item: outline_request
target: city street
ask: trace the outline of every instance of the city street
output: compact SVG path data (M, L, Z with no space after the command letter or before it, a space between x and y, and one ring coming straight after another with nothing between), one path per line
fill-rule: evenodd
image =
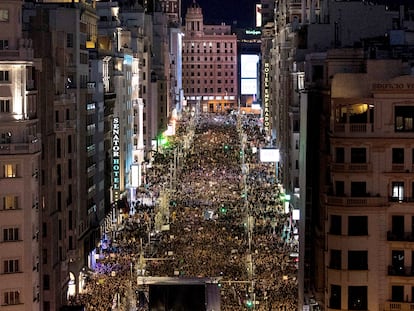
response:
M135 214L126 216L114 239L108 239L106 248L101 250L97 265L86 285L85 293L75 298L73 303L84 303L87 310L150 310L151 289L147 282L154 282L156 277L173 278L175 284L190 279L214 279L214 283L218 288L219 297L213 308L206 302L207 310L244 310L297 310L297 257L298 245L295 237L296 225L284 208L276 178L275 163L260 163L258 149L269 145L262 132L259 117L234 114L196 114L181 122L176 136L169 137L169 141L154 157L154 161L146 173L142 197L154 198L154 207L139 201L135 206ZM185 306L185 299L172 310L196 311Z

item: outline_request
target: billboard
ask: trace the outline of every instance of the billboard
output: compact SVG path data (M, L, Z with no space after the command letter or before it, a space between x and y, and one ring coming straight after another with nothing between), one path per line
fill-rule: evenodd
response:
M258 73L259 59L259 55L255 54L242 54L241 57L241 95L258 95L258 79L259 75Z
M263 148L265 149L260 149L260 161L263 162L279 162L280 157L279 150L280 149L268 148Z

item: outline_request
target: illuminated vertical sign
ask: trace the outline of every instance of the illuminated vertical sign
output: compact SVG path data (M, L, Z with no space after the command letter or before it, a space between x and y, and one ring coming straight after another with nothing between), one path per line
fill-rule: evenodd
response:
M256 4L256 27L262 27L262 4Z
M113 181L114 200L118 200L119 198L120 184L120 130L119 117L114 117L112 127L113 125L112 146L112 170L113 176L112 183Z
M264 98L263 119L263 123L265 131L268 133L270 132L270 80L270 63L266 62L265 64L264 62Z

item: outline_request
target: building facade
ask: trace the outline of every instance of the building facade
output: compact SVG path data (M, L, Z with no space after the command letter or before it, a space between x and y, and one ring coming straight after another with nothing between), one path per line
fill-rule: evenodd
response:
M410 210L395 209L392 191L398 195L403 187L407 191L408 176L397 176L393 169L386 166L393 152L405 155L404 168L410 147L399 140L403 137L409 140L408 130L401 134L396 125L398 113L403 120L406 108L397 108L410 102L410 92L406 87L412 79L407 59L411 59L408 47L412 39L400 29L411 28L410 11L404 6L394 10L389 6L353 1L280 1L275 4L275 37L271 38L269 26L264 28L269 36L263 42L268 47L271 40L272 47L262 60L268 59L271 73L270 112L270 130L280 150L279 178L287 194L294 194L290 209L300 209L299 244L299 308L334 310L384 310L408 308L411 300L409 270L411 246L399 244L390 232L393 227L409 226ZM394 81L403 87L399 91L380 90L382 85L394 85ZM404 147L394 146L390 141L403 143ZM342 130L339 122L348 123ZM391 179L400 179L399 183ZM383 21L379 26L377 20Z
M204 25L202 9L195 1L187 10L185 18L185 23L183 43L183 61L182 65L183 83L183 88L186 104L194 107L199 104L203 112L224 112L229 110L238 108L237 57L237 39L236 35L231 33L231 27L225 24L219 25Z
M0 37L0 68L4 67L0 84L1 115L5 129L0 139L5 143L4 173L16 178L4 178L5 187L0 190L3 200L14 212L23 214L22 205L27 203L30 195L32 210L25 208L24 217L14 217L23 221L16 223L7 218L2 226L3 240L8 247L20 246L24 236L24 249L27 253L30 245L37 249L32 251L30 275L34 281L2 289L5 304L26 304L31 282L35 285L30 291L31 299L42 310L59 310L74 295L83 291L84 282L94 265L101 239L112 233L115 227L130 210L131 203L135 201L135 190L142 185L142 171L153 147L153 140L166 128L175 105L181 101L172 90L177 78L170 76L180 70L171 71L171 50L180 57L177 51L169 48L168 20L158 6L151 9L138 3L81 1L27 2L21 11L22 1L10 1L0 7L4 24L14 36ZM28 255L9 253L13 256L1 262L6 272L0 276L17 280L15 272L27 271ZM24 159L10 161L11 148ZM39 59L42 70L38 72L32 55ZM26 189L24 201L15 189ZM25 173L31 174L23 182L23 164ZM13 143L29 145L14 148ZM24 100L11 100L15 95ZM177 64L181 64L180 59L174 58ZM19 37L22 26L24 36ZM24 187L15 186L20 181ZM37 310L31 306L27 310Z
M41 67L34 59L32 41L23 35L22 28L22 1L16 0L7 0L0 3L0 25L2 30L0 36L0 215L0 250L0 310L41 310L40 297L41 292L40 225L41 210L43 206L40 194L40 160L42 144L39 124L38 71Z

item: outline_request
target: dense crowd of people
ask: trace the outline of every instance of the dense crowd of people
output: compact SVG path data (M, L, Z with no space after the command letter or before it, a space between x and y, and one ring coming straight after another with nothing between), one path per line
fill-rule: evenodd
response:
M280 199L275 167L275 163L261 163L258 150L269 144L257 116L233 114L197 114L192 120L182 121L169 147L156 154L151 167L146 173L144 186L140 189L142 197L150 197L155 204L148 205L143 202L135 202L134 212L124 219L115 242L109 239L101 249L95 270L86 284L83 293L74 297L74 302L86 305L86 310L148 310L147 295L140 298L130 296L135 290L135 275L179 277L214 277L220 280L221 310L243 310L249 301L253 310L297 310L297 257L291 255L297 253L296 224L286 212ZM130 299L136 299L138 303L131 304ZM165 226L157 227L157 222ZM153 241L151 235L157 235Z

